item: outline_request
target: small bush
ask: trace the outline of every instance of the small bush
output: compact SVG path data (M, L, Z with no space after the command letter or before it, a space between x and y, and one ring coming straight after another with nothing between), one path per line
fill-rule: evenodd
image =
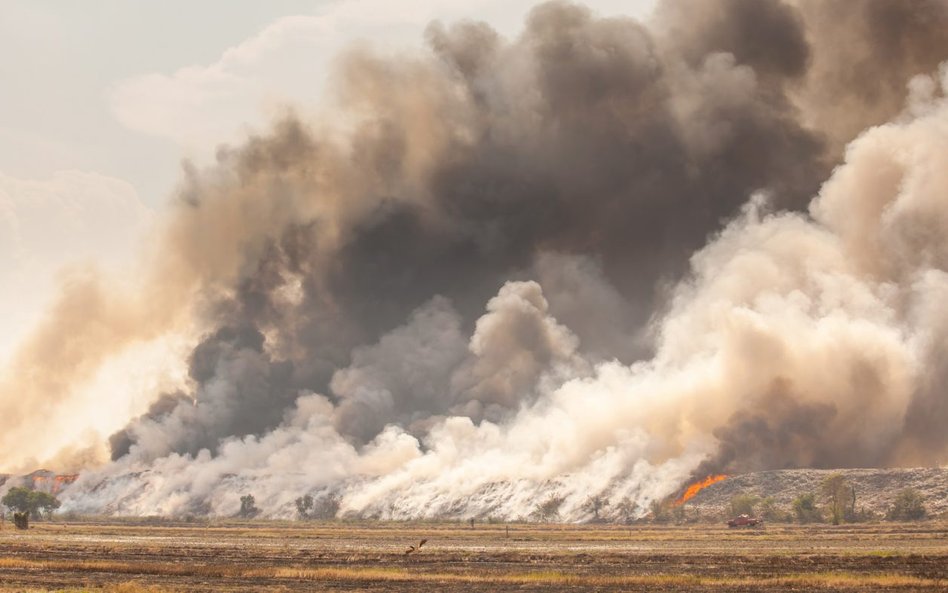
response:
M739 495L732 497L729 504L729 517L736 517L740 515L754 515L754 510L761 499L757 496L745 494L739 494Z
M900 491L895 500L886 517L888 520L903 521L911 521L924 519L927 513L924 503L924 497L916 490L911 488L907 488Z
M823 517L822 511L816 506L816 498L815 494L810 493L802 495L793 501L793 509L795 517L799 523L806 523L823 522Z
M331 493L327 493L314 504L311 516L317 519L327 520L336 518L339 512L341 505L341 500L338 495Z
M630 524L634 522L636 513L636 506L629 497L624 497L620 502L615 505L616 516L618 520L626 524Z
M607 498L600 496L593 496L588 499L584 505L585 511L593 513L593 520L597 522L600 520L600 513L609 503Z
M309 519L311 515L314 504L313 497L308 494L302 497L298 497L295 501L298 517L301 520Z
M559 518L559 510L565 499L559 496L551 494L546 500L538 505L531 515L538 521L553 521Z
M666 523L670 521L672 517L668 505L659 500L655 500L650 503L650 513L652 522L659 523Z
M253 495L249 494L241 497L240 500L241 505L238 514L239 518L252 518L258 515L260 511L255 505L255 499Z
M793 521L794 515L788 511L778 507L773 497L768 497L761 500L758 507L758 514L764 519L769 522L788 523Z

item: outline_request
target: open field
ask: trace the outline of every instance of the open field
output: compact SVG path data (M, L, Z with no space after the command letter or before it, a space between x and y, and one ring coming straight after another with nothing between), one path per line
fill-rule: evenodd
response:
M788 590L877 591L948 591L948 523L868 524L841 527L772 525L760 530L732 530L716 525L675 527L591 525L586 526L526 525L492 525L373 523L276 523L272 522L144 525L117 523L42 523L22 533L5 526L0 535L0 591L106 590L115 593L174 591L462 591L784 591ZM406 557L403 551L425 537L428 541L419 552Z

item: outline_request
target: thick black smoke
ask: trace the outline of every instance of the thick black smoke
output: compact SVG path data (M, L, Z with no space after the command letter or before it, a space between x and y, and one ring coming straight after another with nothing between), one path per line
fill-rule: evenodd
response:
M334 427L355 444L367 443L393 422L421 436L443 414L500 420L516 411L550 367L581 376L589 370L576 358L633 362L651 353L647 322L666 305L663 289L685 274L690 256L757 191L765 191L776 208L803 211L840 157L840 140L893 114L910 76L948 57L944 18L915 19L916 11L943 15L944 3L846 2L846 17L826 18L844 4L720 0L663 2L651 28L629 18L599 18L581 5L558 1L540 5L530 14L520 37L506 41L484 23L431 24L425 55L392 59L357 50L341 59L335 81L352 132L341 142L323 126L289 118L243 147L222 150L218 167L191 175L181 193L179 223L171 247L177 258L206 273L200 290L206 335L191 356L192 393L166 398L112 439L113 458L133 454L145 459L216 449L223 439L266 433L283 422L300 394L324 393L338 406ZM838 457L820 448L820 419L836 413L825 405L802 405L777 393L715 433L724 444L719 465L742 468L833 464ZM841 132L813 126L833 110L822 101L824 81L849 77L834 87L832 105L854 105ZM524 283L497 296L488 314L511 327L502 337L476 321L505 281L539 278L543 293ZM476 330L493 346L470 352L466 337ZM575 332L575 338L544 321L547 312ZM943 409L936 401L912 413ZM848 55L862 47L857 69ZM223 256L214 241L235 248Z

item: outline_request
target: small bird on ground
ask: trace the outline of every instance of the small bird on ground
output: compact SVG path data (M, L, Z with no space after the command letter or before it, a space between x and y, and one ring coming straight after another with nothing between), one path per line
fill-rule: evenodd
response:
M420 550L423 545L429 540L426 539L422 539L417 546L412 545L405 551L404 555L408 556L409 555Z

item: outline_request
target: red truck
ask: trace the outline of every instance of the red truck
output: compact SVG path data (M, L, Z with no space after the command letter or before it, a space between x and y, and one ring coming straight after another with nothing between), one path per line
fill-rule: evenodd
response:
M746 514L742 514L735 518L728 520L727 524L729 528L756 527L763 523L763 519L753 518Z

